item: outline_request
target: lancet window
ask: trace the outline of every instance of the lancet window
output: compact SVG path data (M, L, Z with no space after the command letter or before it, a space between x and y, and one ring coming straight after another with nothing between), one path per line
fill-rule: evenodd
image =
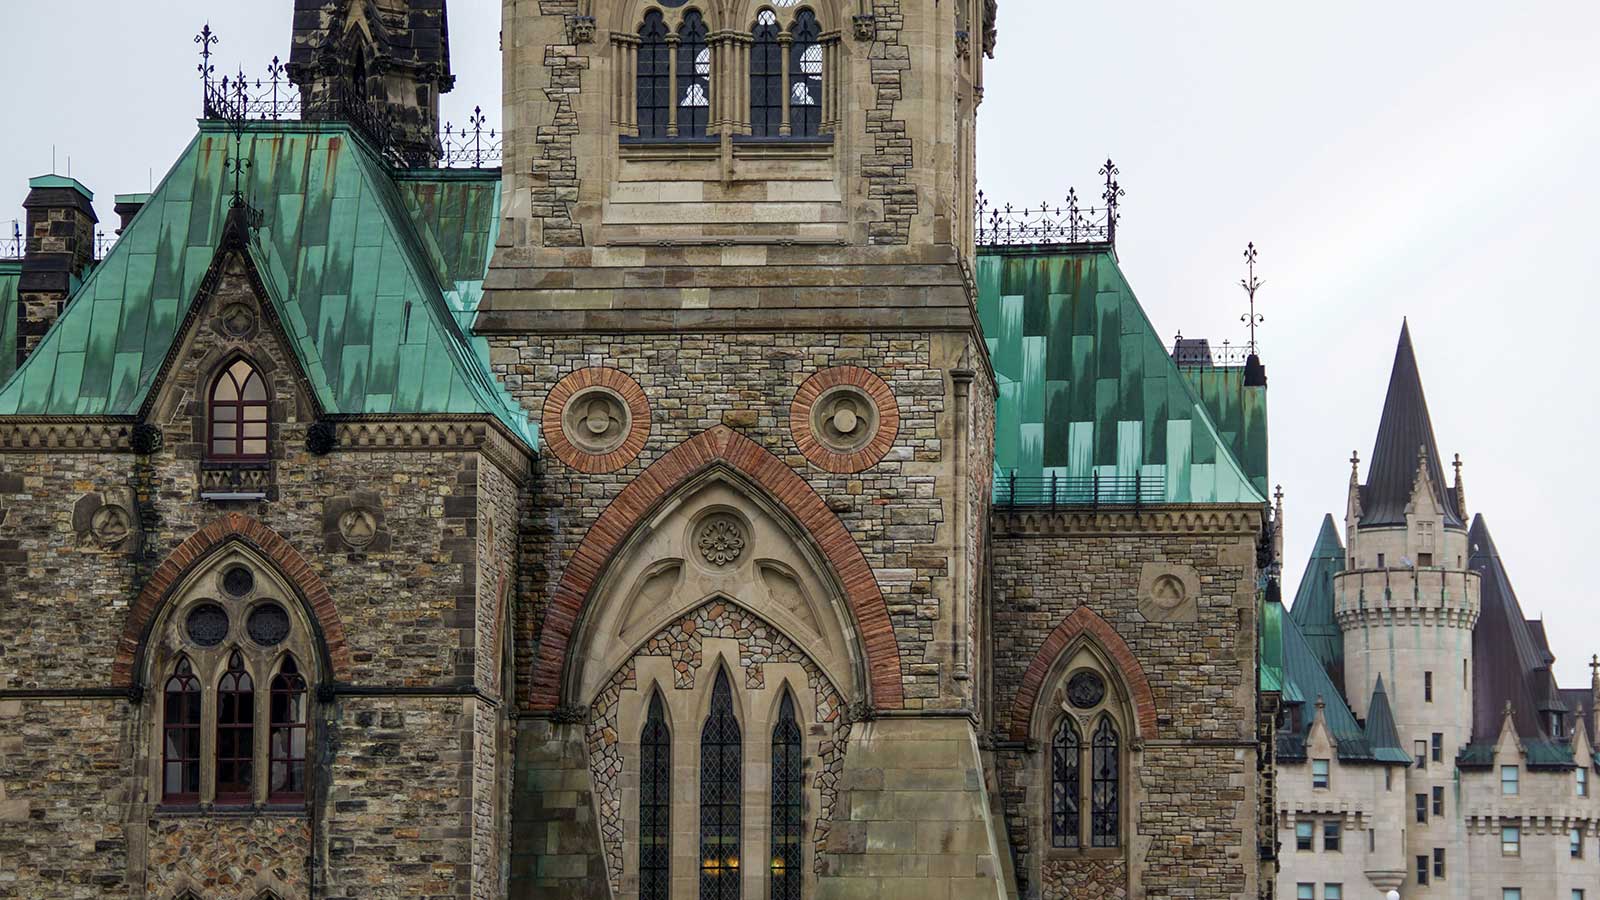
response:
M639 847L639 900L667 900L670 888L672 771L671 762L671 736L667 728L661 695L657 692L652 697L646 722L640 738Z
M743 754L741 729L733 710L731 687L725 670L719 670L713 687L711 708L701 732L700 845L701 849L700 900L736 900L740 897L741 833L743 793Z
M1043 799L1046 810L1046 834L1051 850L1071 852L1112 851L1122 846L1125 756L1124 723L1128 721L1125 700L1106 670L1099 668L1097 657L1086 651L1080 651L1075 667L1056 694L1060 705L1050 731L1046 759L1048 792Z
M773 728L771 754L771 900L800 900L803 891L802 844L804 783L803 764L804 756L802 734L798 724L792 695L786 692L781 702L777 722Z
M233 360L215 379L210 394L208 411L209 433L208 453L212 459L259 459L267 456L267 437L269 414L269 400L265 383L257 369L246 359Z

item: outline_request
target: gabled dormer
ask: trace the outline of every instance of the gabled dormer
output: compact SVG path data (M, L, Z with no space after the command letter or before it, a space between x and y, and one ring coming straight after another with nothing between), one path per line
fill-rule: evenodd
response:
M1433 567L1443 547L1442 537L1445 520L1445 505L1440 498L1439 486L1434 484L1429 465L1430 459L1427 445L1422 445L1418 451L1418 460L1410 496L1405 511L1407 538L1405 559L1417 567Z

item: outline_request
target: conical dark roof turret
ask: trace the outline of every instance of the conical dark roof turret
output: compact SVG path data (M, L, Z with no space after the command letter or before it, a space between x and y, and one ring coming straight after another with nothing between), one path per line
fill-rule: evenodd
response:
M1474 715L1472 741L1493 744L1498 738L1506 704L1513 708L1515 729L1523 739L1548 740L1539 718L1538 680L1548 676L1543 650L1527 621L1483 517L1475 516L1469 535L1469 567L1481 577L1481 613L1473 634L1473 697Z
M1413 759L1401 744L1391 707L1380 674L1377 679L1369 705L1365 726L1365 734L1374 759L1408 765Z
M1439 454L1421 382L1408 325L1403 323L1381 419L1362 495L1361 526L1403 525L1419 465L1419 453L1426 452L1428 470L1435 498L1443 509L1445 525L1464 526L1452 497L1447 495Z

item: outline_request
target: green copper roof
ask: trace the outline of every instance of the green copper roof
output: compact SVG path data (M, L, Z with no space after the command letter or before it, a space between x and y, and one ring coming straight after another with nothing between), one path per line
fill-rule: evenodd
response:
M1241 366L1184 366L1178 368L1204 404L1221 437L1244 470L1256 492L1265 497L1270 493L1268 482L1268 437L1266 391L1265 386L1245 387L1245 368Z
M1381 762L1390 762L1409 766L1413 759L1401 744L1391 706L1380 674L1377 678L1369 706L1365 729L1366 738L1374 759Z
M1261 692L1278 692L1282 702L1299 702L1303 700L1287 681L1283 668L1283 628L1284 610L1274 591L1269 595L1263 590L1260 602L1260 622L1258 640L1258 687Z
M1188 379L1179 372L1110 253L1057 248L984 249L978 259L979 316L993 362L1000 394L996 410L995 465L1000 476L1015 472L1021 478L1143 477L1144 483L1163 482L1165 503L1264 503L1264 494L1253 486Z
M1291 615L1284 618L1282 625L1285 679L1303 700L1298 733L1284 736L1291 739L1288 743L1280 741L1280 747L1291 759L1305 756L1303 748L1315 715L1315 703L1322 701L1325 723L1343 761L1371 761L1372 754L1364 731L1349 709L1341 692L1334 684L1306 641Z
M1333 577L1344 570L1346 554L1337 528L1331 515L1325 515L1318 537L1303 575L1290 612L1312 651L1333 678L1342 681L1343 661L1343 637L1334 615Z
M75 190L87 199L93 201L94 193L75 178L53 174L31 177L28 183L30 188L65 188Z
M475 310L496 215L498 179L493 173L437 173L397 178L343 124L257 123L244 136L244 153L251 161L244 193L262 217L248 250L319 402L329 414L446 413L494 415L531 447L537 439L530 420L487 369L487 349L460 326L464 306ZM217 251L231 196L232 178L223 171L234 141L220 126L206 124L102 262L91 272L39 348L0 392L0 415L133 415L139 410Z
M0 261L0 385L9 378L15 368L18 308L18 284L20 280L21 261Z

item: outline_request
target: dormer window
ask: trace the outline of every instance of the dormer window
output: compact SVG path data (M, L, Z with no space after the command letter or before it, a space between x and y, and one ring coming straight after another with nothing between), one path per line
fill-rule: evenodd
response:
M267 455L267 439L269 399L264 379L248 360L241 358L233 361L216 377L211 389L208 413L209 431L208 454L211 459L222 460L264 459Z

